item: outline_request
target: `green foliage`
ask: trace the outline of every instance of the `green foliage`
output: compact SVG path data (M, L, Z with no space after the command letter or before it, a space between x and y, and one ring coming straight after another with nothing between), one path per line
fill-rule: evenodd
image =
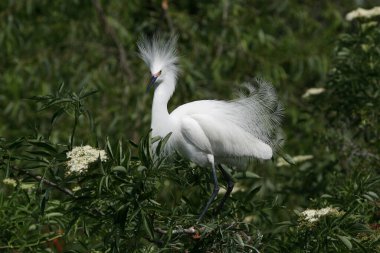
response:
M194 191L199 194L198 186L200 180L205 181L209 179L199 178L202 174L199 168L191 167L189 163L180 159L169 163L165 161L167 157L159 156L153 157L151 149L152 139L149 133L140 142L137 148L138 157L132 156L130 144L120 141L114 146L107 140L104 146L107 151L108 161L92 164L85 173L68 175L65 152L69 149L42 139L26 139L11 143L3 142L1 164L3 168L10 166L10 173L7 178L17 178L16 185L6 184L2 197L2 226L1 237L2 249L33 250L42 250L47 248L55 238L65 238L65 250L73 252L86 252L93 250L115 252L138 249L142 252L186 248L197 250L213 248L218 251L226 247L240 251L251 248L259 244L261 238L255 236L256 230L251 225L237 222L228 223L229 219L213 219L210 223L195 225L198 209L204 204L199 202L195 206L189 199ZM41 171L42 179L30 182L36 171ZM191 232L182 232L183 228L196 226ZM158 145L163 145L164 138ZM208 191L202 187L201 191Z
M380 252L380 220L379 125L380 36L378 18L354 20L351 24L343 21L343 15L356 7L356 1L333 2L329 1L222 1L168 1L168 9L159 1L128 1L128 5L117 1L1 1L0 7L0 108L0 199L0 252L11 252L349 252ZM166 157L159 154L170 136L160 139L151 137L149 132L150 96L144 95L148 72L136 53L136 42L140 34L155 32L167 37L172 32L178 32L182 72L171 108L190 100L208 98L230 99L234 84L258 75L273 81L286 107L284 161L275 157L272 163L254 163L246 172L225 168L235 180L235 190L220 214L212 214L222 194L217 199L201 223L196 220L212 190L210 172L178 156ZM67 153L76 147L86 145L105 150L108 160L92 162L83 173L69 173ZM336 211L310 223L302 212L307 209L319 210L328 207ZM302 98L306 90L313 87L325 87L325 92L319 95ZM157 153L153 154L151 144L158 141ZM371 6L378 1L360 1L366 6Z

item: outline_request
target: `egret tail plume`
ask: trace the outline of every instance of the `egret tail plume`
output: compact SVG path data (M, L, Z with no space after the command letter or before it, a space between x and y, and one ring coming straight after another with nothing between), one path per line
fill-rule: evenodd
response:
M235 109L236 114L233 114L234 120L240 127L268 145L275 151L281 146L281 123L284 113L284 109L278 98L274 88L270 83L260 78L255 78L253 82L245 83L239 93L239 98L231 101L230 102Z

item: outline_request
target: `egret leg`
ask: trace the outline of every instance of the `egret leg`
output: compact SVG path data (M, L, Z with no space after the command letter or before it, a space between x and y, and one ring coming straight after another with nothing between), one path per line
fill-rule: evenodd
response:
M214 186L213 192L206 205L199 217L198 220L199 221L201 220L207 211L212 202L215 198L217 195L219 191L219 187L216 173L214 161L214 156L212 155L208 155L208 159L211 164L212 170L212 175Z
M218 165L218 167L221 172L223 176L223 177L227 183L227 187L226 192L218 206L215 212L215 213L219 213L222 209L227 199L230 195L233 189L234 185L234 183L230 175L225 170L221 165Z

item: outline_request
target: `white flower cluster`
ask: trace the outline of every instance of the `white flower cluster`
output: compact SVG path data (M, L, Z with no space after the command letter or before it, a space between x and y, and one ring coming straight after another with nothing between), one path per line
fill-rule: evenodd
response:
M339 216L343 213L336 209L337 208L325 207L327 208L317 209L308 209L302 212L301 214L303 219L308 222L313 223L317 221L322 217L328 215Z
M359 8L353 11L349 12L346 16L346 20L348 21L352 21L353 19L360 18L372 18L372 17L380 15L380 7L375 7L369 10L368 10L361 8Z
M4 180L3 178L3 182L5 185L9 185L15 187L17 184L16 180L11 178L5 178Z
M67 163L69 169L67 173L68 174L78 173L82 173L85 172L90 164L96 161L97 161L99 157L101 161L105 161L108 159L105 151L103 150L96 149L88 145L84 146L75 147L70 151L66 154L69 159L70 157L70 159Z

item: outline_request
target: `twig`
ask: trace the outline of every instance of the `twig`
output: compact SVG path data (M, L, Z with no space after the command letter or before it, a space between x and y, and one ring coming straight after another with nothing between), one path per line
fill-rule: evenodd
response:
M34 175L34 174L24 169L19 168L15 166L12 166L11 169L27 175L33 178L38 181L55 188L60 191L74 198L76 198L75 194L69 189L64 187L59 186L59 185L44 178L38 175ZM0 163L5 164L4 160L0 160Z
M121 69L129 76L133 78L132 72L131 72L129 64L127 60L126 53L122 44L119 40L116 34L114 29L110 26L105 15L105 13L99 0L94 0L92 1L98 15L100 21L103 27L104 27L105 33L109 35L116 46L118 50L119 56L119 60Z
M187 229L184 229L180 227L180 228L172 230L171 234L188 234L192 235L197 233L197 232L194 227L191 227ZM155 232L156 231L162 234L166 234L169 232L167 231L166 231L160 228L155 228Z
M169 8L169 4L168 0L163 0L161 4L161 5L163 12L164 16L166 19L171 33L173 34L174 32L174 26L170 15L169 14L168 10Z
M155 244L160 247L161 247L165 244L164 243L162 240L156 239L152 239L148 237L143 237L150 242Z
M20 247L26 248L39 245L45 243L50 242L56 239L60 238L64 236L62 233L51 238L46 239L42 241L40 241L38 240L37 242L25 245L19 246L8 245L6 246L0 246L0 249L13 249L22 248Z

